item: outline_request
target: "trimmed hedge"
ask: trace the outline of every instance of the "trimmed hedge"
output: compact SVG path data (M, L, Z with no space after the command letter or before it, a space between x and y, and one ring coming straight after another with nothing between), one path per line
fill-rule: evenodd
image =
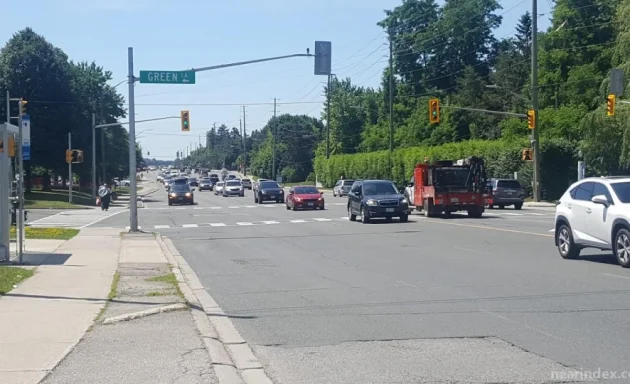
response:
M411 147L394 150L392 158L392 179L399 184L406 184L412 176L415 165L428 157L431 161L442 160L455 160L473 156L483 157L486 162L488 177L505 178L512 178L514 172L518 172L518 179L531 194L532 162L521 161L522 149L529 146L528 141L500 140L493 141L481 140L470 140L431 147ZM315 172L319 181L326 187L332 187L342 174L346 179L364 179L369 178L390 179L389 160L389 151L379 151L375 152L332 156L328 160L324 157L315 157ZM576 178L577 168L576 150L572 144L564 140L549 140L541 142L541 180L544 196L547 200L557 199Z

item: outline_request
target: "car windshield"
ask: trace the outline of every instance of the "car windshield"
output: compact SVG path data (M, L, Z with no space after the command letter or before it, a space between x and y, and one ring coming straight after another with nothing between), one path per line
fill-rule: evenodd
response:
M219 183L218 181L216 185L219 186L223 186L224 182L220 181Z
M435 185L440 187L459 186L465 186L467 182L469 173L468 169L446 168L436 169L436 176Z
M352 186L354 182L354 180L345 180L344 179L343 186Z
M171 189L172 192L189 192L191 191L189 186L186 184L175 184Z
M195 178L188 178L188 181L191 182L195 182L198 180Z
M263 189L278 188L280 188L278 184L276 182L266 181L265 182L261 182L259 187Z
M319 194L319 190L315 187L295 187L294 189L294 193L297 194Z
M626 203L630 203L630 182L621 182L617 183L611 183L611 186L620 201L625 204Z
M176 179L172 182L176 185L178 185L182 184L187 185L188 181L186 178L178 178L180 179Z
M497 183L497 188L505 188L516 189L520 189L522 188L520 184L517 180L499 180Z
M379 195L400 194L396 187L393 183L385 182L378 182L376 183L364 183L363 188L363 195L369 196L372 195Z
M227 186L232 187L240 186L240 182L238 181L228 181L226 184Z
M250 179L242 179L242 182L250 182Z

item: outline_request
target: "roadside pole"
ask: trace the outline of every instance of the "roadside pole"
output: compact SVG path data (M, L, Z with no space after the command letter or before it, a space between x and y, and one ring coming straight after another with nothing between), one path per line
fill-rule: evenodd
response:
M96 118L95 113L92 113L92 199L94 203L96 199Z
M128 47L128 79L129 89L128 93L129 103L129 154L130 200L130 232L138 232L137 201L136 159L136 149L135 126L135 105L134 88L135 82L133 56L133 47Z
M68 164L68 168L69 176L68 180L69 192L69 203L72 203L72 188L73 184L72 175L72 164L71 160ZM72 150L71 139L71 134L72 133L68 132L68 150Z
M17 228L16 232L17 238L18 253L19 263L22 264L23 260L24 223L23 210L23 201L24 197L23 184L24 179L23 158L23 127L24 103L21 99L18 102L19 107L18 126L19 126L18 133L18 141L16 144L16 157L18 161L18 172L17 193L18 203L17 205L18 209L16 213L16 222Z

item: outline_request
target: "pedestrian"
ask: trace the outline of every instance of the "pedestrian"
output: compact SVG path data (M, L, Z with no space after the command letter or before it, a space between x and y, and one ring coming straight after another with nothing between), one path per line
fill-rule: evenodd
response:
M104 212L108 210L111 198L111 194L112 192L109 186L110 185L108 185L104 183L99 189L98 193L101 201L101 208Z

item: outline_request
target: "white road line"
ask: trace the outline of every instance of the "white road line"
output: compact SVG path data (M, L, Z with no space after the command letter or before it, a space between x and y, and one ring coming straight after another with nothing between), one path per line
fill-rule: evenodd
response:
M249 226L254 225L253 223L249 222L237 222L236 224L240 226Z
M278 221L263 221L264 224L280 224L280 222Z
M156 225L155 224L154 229L167 229L171 227L168 225Z
M334 205L341 206L346 205L346 203L333 203Z
M218 207L212 206L214 207L208 207L211 209L220 209L223 207Z
M349 218L345 216L343 217L339 218L342 220L349 220Z
M314 218L313 220L320 222L325 222L330 221L333 219L323 218Z
M198 210L202 210L206 208L202 207L196 207L193 209Z
M177 207L174 209L179 210L183 210L187 208L183 207Z
M505 212L503 213L499 213L497 214L512 216L521 216L524 214L514 213Z
M299 219L297 220L292 220L289 222L294 223L304 223L308 222L305 220Z
M244 207L248 208L255 208L258 206L252 205L248 205Z
M126 226L125 229L126 230L130 230L130 226ZM142 227L140 226L138 226L138 229L142 229Z
M552 233L555 232L555 228L548 231L548 232Z
M224 227L227 225L224 223L210 223L210 226L215 227Z
M198 226L198 224L183 224L182 227L185 228L197 228Z
M240 208L240 206L230 206L227 208L234 209Z

